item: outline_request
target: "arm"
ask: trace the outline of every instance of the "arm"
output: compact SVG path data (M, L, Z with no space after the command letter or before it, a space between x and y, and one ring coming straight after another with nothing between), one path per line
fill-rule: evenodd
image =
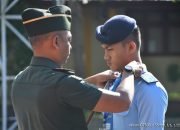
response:
M115 112L121 112L127 110L133 99L134 93L134 75L136 75L136 70L140 70L138 69L142 66L140 64L134 61L133 61L126 65L131 68L133 68L132 69L135 74L134 74L129 71L128 72L124 71L122 73L122 78L121 82L116 91L117 92L112 92L105 90L99 89L102 91L102 95L99 100L94 109L94 111L98 111Z
M119 76L119 72L114 72L110 70L106 70L106 71L96 74L86 78L85 81L89 83L94 84L99 88L104 88L104 87L107 82L107 81L112 80ZM140 77L141 76L141 72L142 72L144 68L146 71L146 66L143 64L138 63L138 62L133 61L131 62L127 65L132 66L134 72L134 76L136 77Z
M98 111L100 112L104 111L109 112L119 112L124 111L128 109L133 97L134 93L134 75L130 73L123 72L122 77L122 81L120 85L118 86L117 91L118 92L107 91L109 90L100 89L98 90L102 91L102 94L94 109L94 111Z
M155 85L155 84L160 84L158 83L153 83L154 85L150 84L149 85L139 86L143 88L142 89L141 93L138 94L137 101L138 110L139 124L142 124L141 130L164 130L164 128L165 114L167 109L167 105L168 101L167 96L160 88Z
M106 70L106 71L96 74L86 78L85 81L92 84L95 84L97 88L104 88L105 85L107 81L111 80L116 78L116 74L115 74L110 70Z
M59 87L56 88L57 98L60 102L63 99L64 102L72 106L83 108L100 112L105 112L103 111L112 112L119 112L124 111L128 109L130 103L131 103L134 92L134 76L133 74L124 72L122 76L122 78L121 83L117 89L117 92L114 92L106 90L101 89L97 90L93 84L89 84L80 78L74 75L70 75L62 79L60 79L59 83ZM135 63L136 67L138 66Z

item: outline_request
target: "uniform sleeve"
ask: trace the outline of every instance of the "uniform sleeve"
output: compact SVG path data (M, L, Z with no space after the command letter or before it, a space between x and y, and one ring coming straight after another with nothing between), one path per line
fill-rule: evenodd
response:
M157 83L153 83L148 85L140 86L143 89L139 95L138 93L138 97L139 99L137 100L138 112L139 122L141 130L164 130L164 124L165 114L167 109L168 99L167 94L158 86L156 86L160 84L158 81Z
M89 84L80 78L76 76L72 75L70 75L61 80L59 85L58 85L56 89L56 93L58 100L62 102L62 101L72 106L87 109L92 110L95 106L99 99L102 93L101 91L100 91L91 84Z

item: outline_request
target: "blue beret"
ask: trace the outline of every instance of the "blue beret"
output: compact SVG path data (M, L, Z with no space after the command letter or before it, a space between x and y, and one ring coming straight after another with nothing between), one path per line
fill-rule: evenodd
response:
M30 37L39 35L55 31L64 30L68 30L68 32L71 28L71 9L68 7L64 5L57 5L59 6L54 6L47 9L48 10L44 9L34 8L29 8L23 11L22 16L23 23L27 32Z
M98 26L96 29L96 35L97 41L98 39L101 43L106 44L113 44L119 42L123 40L137 27L136 22L136 20L128 16L124 15L117 15L115 16L114 16L108 20L102 25Z

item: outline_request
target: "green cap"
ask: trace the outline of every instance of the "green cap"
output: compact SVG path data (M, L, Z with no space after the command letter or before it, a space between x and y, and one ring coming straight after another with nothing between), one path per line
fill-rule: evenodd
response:
M67 30L70 31L71 29L71 9L68 7L64 5L57 5L59 6L54 6L47 9L32 8L28 8L23 11L22 15L23 23L27 32L30 37L39 35L44 34L55 31L63 30Z

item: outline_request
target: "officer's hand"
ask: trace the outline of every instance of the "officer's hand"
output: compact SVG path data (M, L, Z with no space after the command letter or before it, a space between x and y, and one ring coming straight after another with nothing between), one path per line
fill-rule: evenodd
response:
M87 82L94 84L98 87L104 88L104 87L107 82L108 81L114 79L118 76L118 73L114 73L110 70L106 70L106 71L99 73L85 79Z
M143 70L147 69L146 68L145 64L134 61L133 61L129 63L125 66L124 71L129 73L133 73L136 78L140 77L143 72Z

